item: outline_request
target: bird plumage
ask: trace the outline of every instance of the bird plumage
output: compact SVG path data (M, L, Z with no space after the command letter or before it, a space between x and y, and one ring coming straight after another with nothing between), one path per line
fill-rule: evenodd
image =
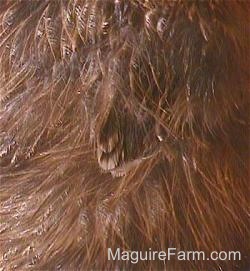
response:
M0 95L1 99L0 184L0 266L8 270L158 270L240 270L249 265L249 169L249 7L248 1L204 1L80 0L60 1L40 0L34 1L0 1ZM179 262L174 260L166 263L157 261L133 263L107 260L107 247L131 250L166 250L169 246L185 250L222 251L239 250L242 255L242 261L209 261Z

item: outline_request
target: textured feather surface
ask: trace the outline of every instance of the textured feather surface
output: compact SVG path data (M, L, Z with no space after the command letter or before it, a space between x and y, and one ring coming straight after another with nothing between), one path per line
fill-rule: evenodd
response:
M233 1L104 0L74 0L66 1L38 0L8 1L2 0L0 4L0 102L0 270L214 270L241 270L249 264L249 168L249 75L250 71L249 50L249 1ZM107 247L115 249L119 247L128 250L166 250L169 246L183 250L224 251L240 250L242 254L241 262L226 261L171 262L140 262L135 265L107 260Z

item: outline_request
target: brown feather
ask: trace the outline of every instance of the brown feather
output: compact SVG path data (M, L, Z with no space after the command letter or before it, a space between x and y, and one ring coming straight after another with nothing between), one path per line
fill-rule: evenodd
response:
M250 266L249 173L249 83L250 73L249 46L249 18L250 6L248 1L233 1L107 0L103 1L87 0L54 1L50 0L1 0L0 5L0 256L0 270L126 270L243 270ZM185 251L202 250L208 254L212 251L241 251L242 261L141 261L134 265L129 262L108 261L106 248L118 248L126 250L166 250L171 246Z

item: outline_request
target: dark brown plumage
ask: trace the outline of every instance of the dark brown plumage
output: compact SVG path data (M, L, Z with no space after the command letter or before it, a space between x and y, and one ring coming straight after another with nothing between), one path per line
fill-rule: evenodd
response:
M232 1L105 0L78 0L62 1L42 0L30 1L2 0L0 4L0 93L1 100L0 125L0 266L1 270L206 270L242 270L249 265L250 238L249 203L249 65L249 1ZM242 261L171 261L167 262L153 261L132 263L107 261L107 247L115 249L119 247L126 250L166 250L169 246L183 250L222 251L241 251Z

